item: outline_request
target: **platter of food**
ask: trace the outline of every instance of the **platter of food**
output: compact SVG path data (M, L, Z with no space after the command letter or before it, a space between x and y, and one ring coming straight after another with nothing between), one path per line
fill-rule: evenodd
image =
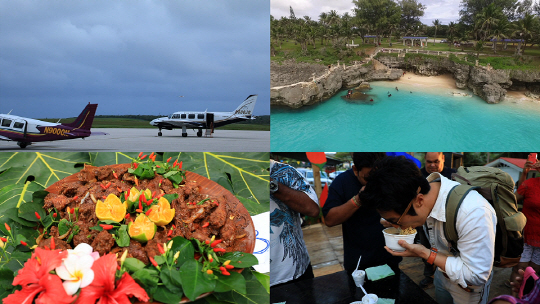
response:
M27 257L22 270L28 269L32 263L40 263L45 256L57 264L47 263L51 268L40 272L64 284L66 294L57 295L67 303L76 303L94 296L97 302L104 297L137 298L140 302L167 303L188 303L213 294L211 302L234 302L235 293L245 295L250 287L246 282L255 278L250 267L259 263L254 255L256 231L249 212L234 194L219 184L194 172L182 170L182 162L157 161L153 153L145 163L142 154L131 163L100 166L85 165L79 172L70 175L35 193L34 200L25 203L19 211L23 217L14 222L4 223L6 230L0 244L9 255L20 263ZM21 285L23 290L8 292L4 303L15 303L29 293L33 285L22 282L17 273L18 266L11 275L5 267L0 272L13 276L14 286ZM77 266L81 274L91 268L96 274L94 281L78 278L82 282L73 289L73 278L64 278L68 268ZM103 294L103 266L109 260L115 269L109 267L109 295L95 293L97 289ZM92 255L89 265L76 265L72 261L82 255ZM43 301L48 295L46 290L36 294L36 299ZM10 219L17 219L15 214L11 214ZM129 291L121 289L129 285Z

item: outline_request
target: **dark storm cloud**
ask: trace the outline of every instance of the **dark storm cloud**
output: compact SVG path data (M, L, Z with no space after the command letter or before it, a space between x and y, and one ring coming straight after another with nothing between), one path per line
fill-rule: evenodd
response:
M196 110L233 111L249 94L260 94L254 111L256 115L269 114L269 1L171 1L16 1L0 0L1 7L0 28L0 114L13 109L12 114L33 117L72 117L78 114L87 102L99 103L98 114L165 114L179 110Z

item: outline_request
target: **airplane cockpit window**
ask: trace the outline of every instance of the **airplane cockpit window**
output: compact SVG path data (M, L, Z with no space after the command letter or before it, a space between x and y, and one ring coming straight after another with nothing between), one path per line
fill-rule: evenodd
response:
M197 118L200 119L204 119L204 114L197 114Z
M13 128L22 129L24 127L24 123L22 122L15 122Z
M2 127L8 127L10 126L12 121L8 119L3 119L2 123Z
M195 114L188 114L188 119L194 119L195 118Z
M186 118L186 114L181 114L181 118L184 119Z

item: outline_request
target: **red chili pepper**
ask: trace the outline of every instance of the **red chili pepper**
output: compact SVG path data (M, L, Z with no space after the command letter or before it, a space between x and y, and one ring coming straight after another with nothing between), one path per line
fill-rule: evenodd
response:
M134 168L137 169L138 167L138 163L134 163Z
M55 242L54 237L51 237L50 247L52 251L53 250L55 249Z
M158 165L156 165L157 168L162 168Z
M149 157L150 158L152 158L154 156L154 152L152 152Z
M143 160L145 158L146 158L147 155L143 155L140 159Z
M103 199L106 200L107 196L102 196Z
M222 275L224 275L228 276L231 274L227 271L222 271L222 273L221 271Z
M111 186L111 181L109 181L105 187L108 188Z
M138 156L139 159L142 155L143 153L144 152L140 152Z
M35 215L38 220L42 219L41 218L39 214L37 213L39 212L35 212Z
M57 212L53 213L53 217L56 218L57 217L57 213L55 213Z
M10 226L6 223L5 224L5 229L6 227L7 231L10 231L11 230Z
M182 168L183 161L182 161L177 165L179 170L183 169Z
M100 185L104 190L108 188L104 185L102 184L101 184Z
M169 230L167 234L167 236L171 236L173 231L174 230Z
M166 162L168 163L168 161L169 163L172 157L169 157Z
M0 237L0 240L4 242L7 242L7 238L4 237Z
M75 208L71 208L69 211L69 213L74 214L75 210Z
M214 248L213 251L216 252L225 252L225 249L223 248Z
M174 168L176 165L177 164L177 160L175 160L172 167Z
M207 240L205 242L207 245L211 243L209 242L211 241Z
M136 212L142 213L144 211L141 209L136 209Z
M150 216L149 215L152 211L154 209L151 208L147 210L145 214L146 216Z
M147 206L150 206L152 203L154 199L151 199L146 202Z
M126 192L126 194L125 198L128 199L130 195L130 190L129 188Z
M101 227L105 230L109 230L113 228L113 225L105 224L100 224Z
M213 248L218 244L222 242L222 240L216 240L212 242L211 247Z
M126 219L130 218L130 214L128 212L125 217L125 219Z
M20 243L25 246L28 246L27 243L21 240Z
M141 194L142 200L142 201L146 203L147 201L147 200L144 193Z
M113 171L113 175L117 180L118 178L118 177L117 173Z
M225 265L224 267L227 269L232 269L235 267L232 265Z
M150 260L153 266L158 267L158 263L155 261L153 257L149 257Z
M77 195L74 197L73 198L74 201L78 199L78 195Z
M202 226L204 228L208 227L209 226L209 222L205 222Z
M217 205L215 206L219 206L219 203L216 201L213 202Z
M172 228L172 229L176 229L176 227L173 223Z
M117 263L117 270L121 270L121 268Z
M220 268L219 266L220 271L222 271L222 272L227 270L224 268L226 267L221 266Z
M120 187L117 187L117 191L120 192L122 192Z
M155 190L152 194L152 198L155 198L156 194L156 192Z
M159 243L157 243L158 249L160 253L160 254L164 254L165 252L161 244Z
M139 200L139 208L138 209L142 210L143 208L142 207L142 203L140 198Z
M43 247L47 250L50 250L49 246L44 245L46 246Z

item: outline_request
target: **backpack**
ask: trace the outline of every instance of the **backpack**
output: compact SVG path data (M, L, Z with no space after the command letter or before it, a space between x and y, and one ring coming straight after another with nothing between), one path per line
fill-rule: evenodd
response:
M451 250L459 252L457 245L458 236L456 229L456 223L458 210L465 197L471 190L475 190L480 194L491 204L495 211L497 220L495 244L495 251L494 266L506 268L515 266L519 261L523 248L523 230L526 223L526 218L524 214L518 211L517 201L514 192L514 182L508 173L496 168L480 166L466 167L462 166L458 168L457 173L452 174L452 180L459 182L462 185L456 185L450 192L447 198L446 205L446 223L444 223L444 231L446 239L449 241Z

